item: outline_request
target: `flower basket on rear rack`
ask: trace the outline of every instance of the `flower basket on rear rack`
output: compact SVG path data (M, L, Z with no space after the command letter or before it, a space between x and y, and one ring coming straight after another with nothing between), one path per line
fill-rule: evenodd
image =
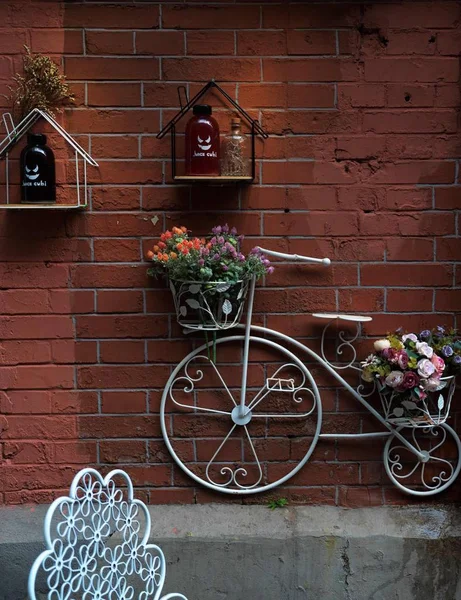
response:
M386 386L378 383L378 389L384 415L385 419L390 423L396 426L415 427L430 427L440 425L446 421L449 415L451 403L456 384L455 375L441 378L439 384L435 390L427 393L427 396L417 402L409 399L402 399L402 395Z
M173 295L178 324L185 328L196 330L224 330L233 327L239 323L242 315L250 280L248 278L235 282L216 282L182 281L170 280L170 288Z

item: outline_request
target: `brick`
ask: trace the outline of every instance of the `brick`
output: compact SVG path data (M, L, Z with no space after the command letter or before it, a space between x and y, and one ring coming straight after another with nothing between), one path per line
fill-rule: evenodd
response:
M138 240L134 239L124 239L110 238L108 239L96 239L94 242L94 254L96 262L137 262L141 259L141 254Z
M76 318L76 329L78 337L89 338L130 338L161 337L165 336L167 332L168 326L164 319L142 315L124 316L99 315L95 316L80 316Z
M235 55L235 40L233 31L213 31L208 30L204 31L187 31L187 55ZM240 50L239 54L255 54L252 52L241 52ZM179 33L176 35L183 35Z
M287 32L287 53L290 55L331 55L336 54L336 36L334 31L326 31L296 30ZM272 52L273 55L282 53Z
M119 136L93 136L91 141L92 147L92 153L101 159L108 158L137 158L139 151L139 144L137 136Z
M49 365L45 365L33 366L30 365L26 366L18 366L13 368L7 367L0 367L0 389L39 389L62 388L72 388L74 384L74 378L73 367Z
M346 313L353 312L367 313L374 312L381 312L384 307L384 294L382 290L368 289L339 289L339 310Z
M237 29L241 28L248 29L259 28L260 18L259 7L255 5L251 6L239 6L238 10L230 6L189 6L177 4L173 6L163 6L162 17L162 27L168 29L222 29L224 25L229 29Z
M147 416L138 415L130 416L125 415L121 416L106 416L93 415L79 417L78 421L81 438L85 439L89 439L93 438L98 439L126 437L129 438L141 438L160 437L161 435L159 419L151 415Z
M340 489L338 504L341 506L348 508L355 508L367 506L380 506L384 503L383 498L383 491L381 487L374 487L362 486L358 487L351 486L345 487L341 486Z
M433 290L427 289L404 290L398 289L389 289L387 292L387 311L402 313L411 312L432 312L433 307L434 295Z
M460 254L461 250L461 239L453 238L442 238L436 240L436 256L437 260L444 261L455 261Z
M412 264L386 265L385 264L365 265L361 265L361 281L362 285L381 285L384 280L387 286L400 286L403 282L405 287L410 287L446 286L451 285L452 279L452 271L451 267L441 264L426 264L422 263L418 269L418 263Z
M456 131L456 117L455 113L449 110L427 111L381 111L377 112L367 111L364 115L363 127L366 132L385 133L391 132L400 133L448 133Z
M97 452L96 445L94 442L73 441L69 442L59 442L54 445L54 455L53 462L60 464L79 464L87 466L88 465L96 462L97 458Z
M102 463L116 464L145 462L147 453L146 442L141 440L104 440L99 443L100 459Z
M57 54L83 54L83 34L82 30L50 29L43 30L39 29L34 29L30 31L31 39L31 49L34 53ZM18 35L17 42L21 39ZM11 44L11 48L15 47ZM2 53L6 52L2 49ZM22 51L22 47L19 51Z
M97 294L97 311L100 313L132 313L141 312L143 308L143 295L141 291L122 291L109 291L99 290Z
M85 32L86 38L86 50L88 55L128 55L133 54L134 48L133 37L133 33L129 31L110 32L89 30Z
M267 82L283 82L287 81L294 82L319 82L342 81L356 81L358 78L358 71L357 64L347 59L325 58L313 58L305 59L291 58L287 59L281 58L267 58L263 60L263 80Z
M345 184L354 182L354 176L342 165L327 163L318 163L303 161L296 161L292 162L278 162L270 163L266 162L263 167L263 180L264 184L280 184L284 183L295 184L301 184L310 183L319 184L323 183L332 184Z
M159 129L159 111L150 109L131 110L115 109L103 110L89 109L87 110L75 110L66 114L67 127L72 131L87 131L93 133L120 133L124 134L135 133L156 133ZM96 171L92 170L88 173L92 175Z
M143 341L131 341L125 340L117 342L116 341L100 342L100 361L103 363L115 363L119 364L126 363L145 363L145 345Z
M49 294L47 290L36 290L19 289L15 290L2 290L0 297L0 312L5 315L8 314L41 314L50 312L49 299Z
M128 29L132 28L139 29L153 29L159 27L159 9L158 5L144 5L140 4L134 5L111 5L109 11L105 5L93 3L83 6L76 4L72 4L66 7L66 26L71 27Z
M435 310L443 312L458 312L459 310L461 298L461 290L436 290L435 301Z
M161 55L184 55L184 36L181 32L165 31L138 31L135 35L136 54L147 54L156 56Z
M49 297L50 308L52 313L59 314L72 314L90 313L94 312L95 302L95 296L93 291L87 290L69 290L50 290Z
M69 225L69 235L87 235L97 237L103 236L112 237L130 237L142 235L154 235L155 232L153 224L145 213L114 213L98 212L87 216L85 221L76 221Z
M365 8L364 25L367 27L380 27L384 21L389 28L406 29L413 29L415 22L416 14L419 28L448 28L453 27L459 18L460 14L460 8L456 3L440 1L435 5L431 2L427 1L425 2L413 2L409 4L391 5L387 3L383 4L374 4Z
M450 187L437 187L435 190L435 208L445 210L455 210L461 208L461 187L455 186Z
M177 84L160 82L146 82L144 85L144 105L147 107L151 106L154 107L179 107L179 103L177 89Z
M71 277L72 285L77 288L81 287L85 288L92 287L117 288L122 288L145 287L146 281L146 269L143 264L141 268L137 265L130 266L128 265L76 265L71 268Z
M358 25L360 18L359 4L341 4L332 11L330 4L322 5L304 5L282 4L263 6L263 28L288 28L292 29L307 28L321 28L344 27Z
M378 84L362 84L361 85L343 84L338 85L338 103L340 108L382 107L385 106L385 86Z
M34 414L46 414L50 412L51 408L51 399L49 391L35 391L26 390L16 391L10 390L7 392L0 392L0 411L4 414L17 414L21 415Z
M260 60L255 58L166 58L162 60L162 72L163 78L167 81L202 81L214 78L218 80L231 81L260 81Z
M437 33L437 48L438 52L442 55L447 55L458 56L461 42L461 36L459 30L454 30L452 31L441 31Z
M455 164L451 161L429 161L403 161L399 163L381 163L378 169L370 174L370 182L377 184L383 183L392 184L428 184L435 183L439 184L448 183L454 183L455 173Z
M0 317L0 338L7 339L47 339L56 337L59 338L69 338L73 337L73 327L71 319L65 316L22 316Z
M147 405L146 392L132 392L122 391L120 392L102 392L101 409L103 413L125 413L129 414L138 413L145 413Z
M17 263L4 263L0 265L0 276L3 288L27 288L34 287L38 288L59 287L64 287L67 285L68 273L67 265L63 265L36 263L25 264L16 262Z
M74 391L70 390L58 391L51 391L51 412L57 414L70 414L81 413L79 414L96 413L98 410L98 397L97 392L81 391Z
M431 55L435 54L436 48L436 36L430 32L424 31L411 32L405 31L393 31L386 33L388 41L386 48L386 54L391 55Z
M44 363L51 362L51 348L49 342L41 341L24 341L6 340L0 342L0 360L2 365L16 365L21 364Z
M3 457L8 460L9 464L37 464L50 462L52 455L52 450L44 444L39 442L5 442L3 450Z
M335 108L335 93L334 86L330 84L288 84L287 93L287 106L290 108ZM260 108L264 108L263 104Z
M458 80L459 72L459 65L457 60L452 58L380 58L378 59L370 59L365 61L365 80L369 82L401 82L405 83L432 82L440 81L453 82Z
M139 209L140 207L140 187L122 187L118 188L110 187L97 187L93 186L92 191L92 206L93 210L106 211L115 211ZM101 240L95 240L95 243L99 241Z
M460 91L458 86L449 84L445 85L441 84L436 86L435 91L435 99L434 103L436 107L455 107L459 106L460 98Z
M141 106L141 87L139 83L90 83L88 86L88 106L119 106L123 107L132 106ZM94 154L98 156L97 151Z
M397 84L389 84L386 86L387 92L387 106L392 107L430 107L434 105L435 95L435 87L431 85Z
M285 32L281 31L245 31L237 33L237 54L245 56L274 56L287 54L287 41Z
M404 239L400 237L386 240L386 247L387 259L391 261L414 261L416 256L420 260L427 260L432 261L434 258L434 244L432 239L418 238L408 238Z
M65 72L68 79L83 80L139 80L144 79L151 80L159 78L159 64L158 59L148 57L124 58L70 57L65 59Z
M334 218L331 213L311 212L304 215L297 214L291 215L269 214L265 216L264 229L266 235L302 235L308 230L311 235L353 235L358 233L358 225L356 213L340 212L336 212Z

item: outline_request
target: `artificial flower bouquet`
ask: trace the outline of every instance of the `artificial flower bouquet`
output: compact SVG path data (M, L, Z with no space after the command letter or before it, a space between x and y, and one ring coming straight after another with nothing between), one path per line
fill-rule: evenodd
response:
M375 352L361 363L363 380L377 383L386 416L390 421L403 422L414 425L420 423L434 424L442 422L447 418L456 376L461 371L461 341L454 330L447 330L443 327L439 326L433 330L425 330L418 334L397 332L375 342L374 346ZM440 391L446 390L445 398Z
M207 237L193 237L185 226L175 227L162 233L159 240L147 254L153 265L148 271L150 276L164 276L168 278L175 303L178 321L181 325L194 329L226 329L237 324L241 317L250 279L254 276L257 280L264 275L274 272L270 262L259 249L255 248L245 255L241 247L243 236L238 235L235 228L231 228L227 225L214 227Z

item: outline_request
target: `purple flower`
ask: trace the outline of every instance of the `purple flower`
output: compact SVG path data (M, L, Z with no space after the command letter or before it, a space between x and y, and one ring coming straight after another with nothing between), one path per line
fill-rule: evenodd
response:
M219 253L215 253L213 257L212 256L213 260L217 261L221 259L219 258L221 258Z
M237 259L241 262L245 261L245 257L242 253L238 253L237 255Z
M232 227L230 231L231 235L235 236L237 233L237 229L234 227Z
M398 355L398 364L400 368L404 370L407 368L409 360L408 354L404 351L400 351Z
M199 266L203 267L205 263L204 259L199 259L198 262Z
M267 272L268 274L272 274L274 271L274 267L271 266L267 268ZM459 358L461 358L460 356Z
M460 364L461 366L461 356L457 355L455 356L454 356L452 361L453 363L454 364L459 366Z
M220 235L217 239L217 243L221 245L224 244L225 241L223 237L221 236Z
M430 338L431 334L432 333L428 330L423 330L422 332L421 330L420 337L422 339L426 339Z
M229 267L227 265L223 265L222 268L223 271L225 272L229 270Z
M216 227L212 228L212 233L216 235L219 235L222 231L222 227L220 226L214 226Z
M212 237L210 241L211 245L216 245L217 241L217 238L216 237Z
M453 351L452 347L450 345L447 345L443 346L441 351L443 355L444 356L448 358L448 357L452 356L454 352Z
M229 231L229 227L227 223L223 226L222 227L222 233L228 233Z

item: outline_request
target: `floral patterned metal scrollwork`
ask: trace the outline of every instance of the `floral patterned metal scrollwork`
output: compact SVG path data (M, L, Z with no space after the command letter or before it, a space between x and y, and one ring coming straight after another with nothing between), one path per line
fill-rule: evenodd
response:
M37 557L30 572L28 589L30 600L37 600L36 591L37 575L42 572L46 580L48 600L73 600L77 598L88 600L158 600L162 592L166 571L164 554L158 546L147 543L150 535L151 523L149 511L143 502L133 498L133 486L129 477L123 470L113 470L104 479L95 469L87 468L78 473L71 484L69 496L60 497L52 503L45 518L44 533L47 548ZM169 594L161 600L187 600L182 594ZM115 477L124 481L124 488L116 487Z

